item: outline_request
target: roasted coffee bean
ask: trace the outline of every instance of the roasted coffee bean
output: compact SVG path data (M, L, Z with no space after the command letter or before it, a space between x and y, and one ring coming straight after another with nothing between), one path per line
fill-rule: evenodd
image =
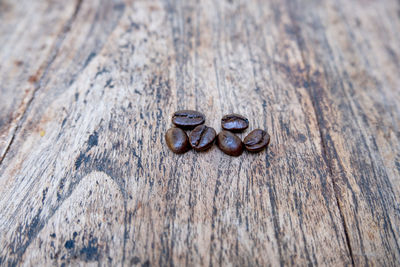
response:
M183 153L189 150L190 148L189 140L187 135L186 134L182 129L173 127L168 130L165 135L165 139L168 146L174 153Z
M189 110L181 110L174 113L172 119L172 123L177 126L181 128L185 128L188 129L196 127L196 126L204 123L205 121L205 115L197 111Z
M247 128L248 128L249 123L248 119L241 115L237 114L224 115L221 121L221 125L223 129L236 132L241 131Z
M199 125L190 133L189 138L190 143L193 148L197 151L202 151L206 150L211 147L216 137L216 131L212 128L205 125Z
M238 156L242 154L243 150L243 144L241 140L241 139L234 134L228 131L227 131L222 130L218 135L217 139L218 147L225 153L232 156Z
M243 142L247 150L251 152L258 152L264 149L269 143L270 139L270 135L266 132L260 129L256 129L252 131L245 137Z

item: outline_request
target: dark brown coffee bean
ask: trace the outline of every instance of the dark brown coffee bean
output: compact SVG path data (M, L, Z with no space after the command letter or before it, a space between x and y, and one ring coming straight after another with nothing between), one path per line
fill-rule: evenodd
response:
M173 127L175 128L171 128L166 132L165 137L166 142L169 148L175 153L183 153L189 150L190 148L189 140L187 135L186 134L182 129Z
M243 144L241 140L241 139L234 134L228 131L227 131L222 130L218 135L217 139L218 147L225 153L232 156L238 156L242 154L243 150Z
M176 111L173 115L172 119L172 123L177 126L181 128L193 128L198 125L203 124L205 121L205 115L197 111L189 110L179 110L181 111Z
M243 142L247 150L253 152L258 152L264 149L269 143L270 139L270 135L266 132L260 129L256 129L252 131L245 137Z
M247 128L248 128L249 123L248 119L241 115L237 114L224 115L221 121L221 125L223 129L236 132L239 131L241 131Z
M197 151L202 151L206 150L211 147L216 137L216 131L212 128L205 125L199 125L190 133L189 138L190 143L193 148Z

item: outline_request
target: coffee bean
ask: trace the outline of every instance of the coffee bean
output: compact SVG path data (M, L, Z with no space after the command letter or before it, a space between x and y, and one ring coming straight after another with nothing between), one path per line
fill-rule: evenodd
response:
M218 146L223 152L229 155L234 156L238 156L242 154L243 150L243 144L240 138L238 137L234 134L228 131L223 130L219 133L217 138Z
M237 131L241 131L247 128L248 128L249 123L248 119L241 115L237 114L224 115L221 121L222 128L226 130L237 132Z
M189 138L190 143L193 148L197 151L202 151L206 150L211 147L216 137L216 131L212 128L205 125L199 125L190 133Z
M190 148L188 137L184 131L182 129L173 127L175 128L171 128L166 132L165 137L166 142L169 148L175 153L183 153L189 150Z
M270 135L266 132L260 129L256 129L252 131L245 137L243 142L247 150L253 152L258 152L264 149L269 143L270 139Z
M172 123L177 126L181 128L185 128L188 129L193 128L198 125L203 124L205 121L205 115L197 111L189 110L181 110L174 113L172 119Z

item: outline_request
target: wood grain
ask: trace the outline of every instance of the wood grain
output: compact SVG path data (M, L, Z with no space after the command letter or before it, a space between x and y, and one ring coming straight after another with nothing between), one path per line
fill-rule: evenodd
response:
M0 141L0 266L87 265L124 266L221 265L248 266L321 265L326 266L363 265L396 266L400 260L399 238L400 232L399 195L400 191L399 116L400 85L399 68L399 3L394 1L256 1L185 1L181 0L149 1L82 1L66 3L52 1L0 2L0 86L1 90ZM239 158L228 157L215 147L203 153L172 154L164 143L164 134L171 125L171 113L183 108L200 110L207 115L206 124L220 131L220 117L234 111L250 119L249 131L256 128L266 129L271 136L271 145L265 153L245 153Z
M23 117L36 92L40 87L44 77L48 74L48 70L58 53L60 44L69 30L70 25L75 16L75 9L79 9L79 5L74 6L74 3L64 4L54 2L30 1L22 1L18 4L13 3L13 1L1 1L0 6L0 20L1 18L0 33L1 42L0 57L1 61L0 68L0 87L2 99L0 102L0 162L8 150L9 145L13 140L15 133L20 126L20 121ZM28 10L25 6L29 6Z
M331 169L339 203L346 225L354 263L358 265L366 265L372 262L380 266L397 265L400 259L400 253L398 241L400 236L399 189L399 170L396 166L399 161L399 110L397 104L399 100L399 75L391 79L391 73L396 73L398 61L391 59L396 53L393 47L400 47L400 43L388 23L394 22L399 26L398 14L392 12L393 8L392 3L388 1L383 4L356 2L343 9L344 3L333 3L322 5L316 2L313 3L314 13L307 12L308 8L299 3L289 5L295 26L305 22L312 27L298 27L295 35L309 64L308 74L312 85L308 87L314 102L315 109L321 125L321 136L325 147L328 164Z

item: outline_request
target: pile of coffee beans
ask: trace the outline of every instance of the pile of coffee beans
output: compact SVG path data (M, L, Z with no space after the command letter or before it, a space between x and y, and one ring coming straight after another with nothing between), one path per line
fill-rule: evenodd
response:
M210 148L216 139L218 147L225 153L232 156L240 156L245 148L251 152L260 152L268 146L270 139L270 135L265 131L260 129L256 129L252 131L244 138L243 142L235 133L244 131L249 125L248 119L241 115L237 114L229 114L224 116L221 120L222 131L217 135L215 130L211 127L204 125L205 121L205 115L200 112L191 110L181 110L174 113L172 117L172 123L175 125L167 131L165 135L165 139L168 147L175 153L184 153L192 148L197 151L204 151ZM191 130L189 137L186 133L185 130Z

